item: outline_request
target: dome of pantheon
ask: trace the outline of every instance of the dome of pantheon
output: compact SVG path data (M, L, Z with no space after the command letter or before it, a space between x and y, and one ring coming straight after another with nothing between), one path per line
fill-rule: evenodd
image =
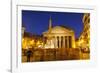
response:
M50 30L43 32L43 34L51 34L49 33L54 34L60 34L58 33L63 34L73 33L75 32L71 29L66 27L60 26L56 26L54 27Z

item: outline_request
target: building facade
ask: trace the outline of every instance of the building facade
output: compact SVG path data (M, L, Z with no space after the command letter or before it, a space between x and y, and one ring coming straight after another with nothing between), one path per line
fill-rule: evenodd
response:
M78 39L78 45L76 46L84 48L89 48L90 46L90 14L89 13L85 13L83 16L83 21L82 19L83 23L83 26L84 24L83 30L79 38Z
M49 24L49 29L45 32L43 32L43 37L46 37L47 39L47 41L44 47L47 48L75 48L75 35L73 30L62 26L58 26L52 27L52 20L50 17Z

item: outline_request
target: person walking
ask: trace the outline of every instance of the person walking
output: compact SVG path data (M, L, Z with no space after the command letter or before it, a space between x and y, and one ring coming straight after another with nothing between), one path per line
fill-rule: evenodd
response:
M30 62L30 59L33 53L32 52L30 49L31 48L29 48L26 53L27 57L27 62Z

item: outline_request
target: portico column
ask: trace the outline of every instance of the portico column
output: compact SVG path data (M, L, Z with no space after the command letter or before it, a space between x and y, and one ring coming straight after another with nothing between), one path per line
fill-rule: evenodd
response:
M61 48L61 36L59 36L59 48Z
M57 36L55 36L55 48L58 48L57 43Z
M67 36L67 48L69 48L69 36Z
M65 36L63 36L63 48L65 48Z
M72 48L75 48L75 38L73 34L72 38L71 42L72 40Z

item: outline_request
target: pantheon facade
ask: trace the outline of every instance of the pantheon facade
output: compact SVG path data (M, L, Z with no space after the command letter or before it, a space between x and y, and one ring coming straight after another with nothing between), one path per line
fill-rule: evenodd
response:
M50 17L49 24L49 29L47 31L43 32L43 37L47 38L47 39L46 43L44 47L47 48L75 48L75 35L73 30L69 28L62 26L58 26L52 27L52 20Z

